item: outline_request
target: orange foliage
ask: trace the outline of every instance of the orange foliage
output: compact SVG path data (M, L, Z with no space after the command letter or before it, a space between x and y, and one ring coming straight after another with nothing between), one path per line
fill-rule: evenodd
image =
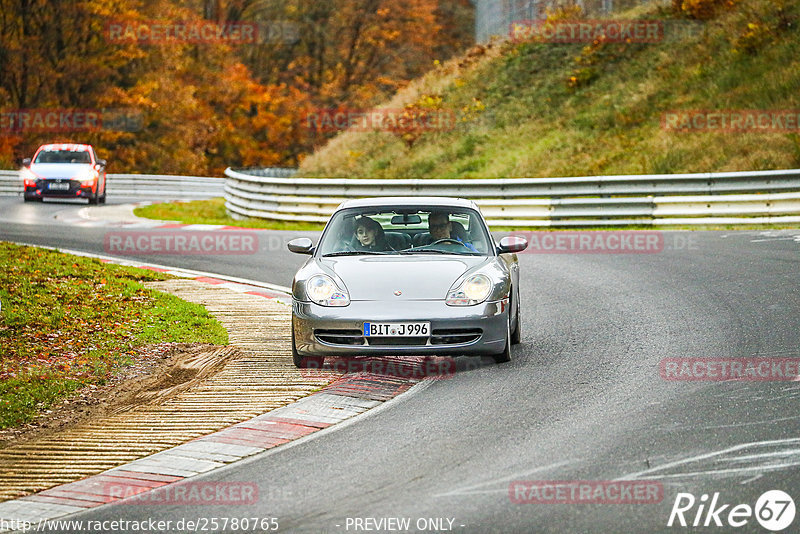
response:
M733 8L736 4L736 0L673 0L673 8L679 12L687 15L691 18L701 20L705 20L713 18L719 9L728 9Z
M336 106L364 106L382 99L429 68L436 53L453 54L471 38L468 0L325 0L285 0L205 0L196 3L179 0L88 0L52 3L47 0L0 0L0 73L0 112L30 109L102 110L104 117L133 116L123 127L67 132L0 129L0 168L10 168L44 142L68 141L93 143L110 164L110 172L220 174L226 166L294 166L321 141L321 135L303 127L303 118L314 108ZM211 21L255 22L263 28L288 27L296 31L236 46L222 42L144 42L113 40L107 24L164 21L199 23Z

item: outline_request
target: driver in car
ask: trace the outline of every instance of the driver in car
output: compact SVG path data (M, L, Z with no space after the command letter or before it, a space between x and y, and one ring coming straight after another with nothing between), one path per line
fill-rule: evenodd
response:
M478 252L476 248L468 241L466 233L460 223L454 223L449 220L449 214L445 212L432 212L428 219L428 226L430 235L429 244L445 239L450 239L462 243L465 247L474 252ZM460 233L457 229L461 229Z

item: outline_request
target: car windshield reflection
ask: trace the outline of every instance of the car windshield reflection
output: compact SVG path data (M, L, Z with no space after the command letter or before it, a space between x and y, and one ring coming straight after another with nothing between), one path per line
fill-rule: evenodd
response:
M65 150L46 150L40 152L34 163L38 164L49 163L72 163L87 164L91 163L91 157L87 151Z
M491 249L489 238L484 222L474 210L458 208L404 208L360 208L341 211L332 218L319 245L320 255L324 257L375 255L446 254L453 255L488 255Z

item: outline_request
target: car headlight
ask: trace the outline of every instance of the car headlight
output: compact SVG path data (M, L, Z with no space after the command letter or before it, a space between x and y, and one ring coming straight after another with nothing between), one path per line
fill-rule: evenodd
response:
M489 277L483 274L474 274L466 279L464 282L457 287L450 290L447 297L446 304L453 306L467 306L479 304L483 302L487 299L491 292L493 285Z
M81 172L75 176L75 179L80 180L82 186L89 186L93 185L98 178L98 176L96 172L92 170L87 170Z
M326 275L314 275L306 283L306 293L311 301L317 304L325 306L347 306L350 302L349 296L346 290L340 289L330 277Z
M35 186L37 181L39 177L31 170L29 168L23 167L20 172L20 175L24 182L25 186Z

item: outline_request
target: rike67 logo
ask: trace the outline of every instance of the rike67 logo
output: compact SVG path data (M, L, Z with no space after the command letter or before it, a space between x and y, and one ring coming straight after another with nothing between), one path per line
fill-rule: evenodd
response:
M762 494L757 500L754 507L747 504L741 504L733 505L721 502L719 492L715 492L709 501L709 495L703 494L698 501L692 493L678 493L670 514L667 526L696 527L722 527L739 528L750 524L748 531L752 531L753 526L751 522L753 518L765 529L774 532L779 532L784 530L792 524L795 518L796 510L795 504L791 496L781 490L771 490Z

